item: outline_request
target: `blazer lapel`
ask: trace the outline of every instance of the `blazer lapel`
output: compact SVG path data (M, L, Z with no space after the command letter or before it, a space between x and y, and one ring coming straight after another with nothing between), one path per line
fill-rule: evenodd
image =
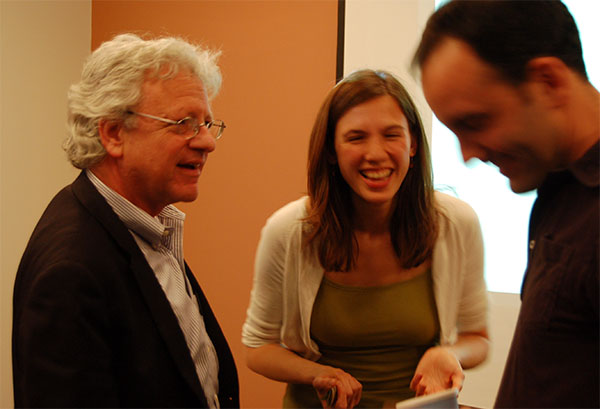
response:
M128 230L102 196L88 179L83 171L72 185L74 194L108 232L119 246L129 255L130 259L131 270L138 284L158 329L167 347L183 377L198 397L203 407L207 406L206 399L200 383L183 333L167 298L147 261Z
M210 338L217 353L219 362L219 372L218 376L219 384L219 397L221 408L239 408L239 384L237 371L234 359L226 339L210 306L202 290L186 262L186 273L191 284L193 290L196 295L200 310L204 320L205 327Z

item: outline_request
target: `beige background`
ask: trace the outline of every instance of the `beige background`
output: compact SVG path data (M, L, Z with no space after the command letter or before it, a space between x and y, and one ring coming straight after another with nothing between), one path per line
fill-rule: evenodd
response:
M76 172L68 163L60 146L64 135L66 112L66 91L68 86L78 78L83 60L90 50L90 3L86 1L16 1L0 0L0 230L0 408L13 406L11 356L12 294L15 273L22 252L35 224L48 202L61 187L74 178Z

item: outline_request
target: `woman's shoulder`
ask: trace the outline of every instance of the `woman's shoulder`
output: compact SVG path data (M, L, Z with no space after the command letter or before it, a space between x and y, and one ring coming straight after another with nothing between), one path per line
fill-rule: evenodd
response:
M273 232L283 232L292 230L297 227L301 226L303 221L307 214L308 196L303 196L303 197L288 203L275 211L266 221L264 229Z
M307 212L306 207L308 203L308 196L303 196L303 197L288 203L278 209L267 219L267 223L287 223L302 219L306 216Z
M261 231L259 244L260 254L284 254L290 247L297 248L301 244L303 220L306 215L306 210L307 198L304 197L288 203L274 212L266 221Z
M472 207L464 201L458 198L435 190L435 201L437 209L441 216L452 224L474 224L478 226L479 224L478 216Z

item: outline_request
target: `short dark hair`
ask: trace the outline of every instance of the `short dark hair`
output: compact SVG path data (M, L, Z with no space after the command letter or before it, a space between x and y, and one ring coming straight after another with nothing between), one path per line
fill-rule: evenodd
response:
M390 232L392 244L403 268L415 267L430 258L437 235L437 212L434 205L433 182L430 156L426 136L418 110L404 86L389 72L366 69L354 72L342 80L329 92L319 111L313 127L309 146L308 163L308 194L311 201L305 221L310 226L305 237L305 244L315 250L322 266L329 271L347 271L354 267L358 248L353 232L351 189L339 171L334 144L335 131L338 121L351 108L381 96L390 96L397 102L408 122L411 137L416 141L417 151L412 160L413 164L396 195L396 201L390 222Z
M509 81L516 84L523 82L526 78L526 66L531 59L546 56L552 56L560 59L569 67L584 78L588 79L582 53L582 49L578 30L574 20L567 7L559 0L452 0L441 7L429 18L420 43L413 59L413 64L421 66L439 44L447 38L453 38L463 41L472 47L480 58L493 66Z

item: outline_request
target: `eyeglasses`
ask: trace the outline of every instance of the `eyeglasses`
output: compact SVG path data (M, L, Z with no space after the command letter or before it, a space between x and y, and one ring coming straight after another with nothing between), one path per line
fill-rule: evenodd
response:
M177 121L148 114L132 111L128 111L128 113L160 121L175 126L174 131L176 134L184 136L186 140L193 139L199 132L201 127L206 127L206 128L216 140L220 139L226 126L224 122L220 120L214 120L207 122L200 122L194 117L186 117Z

